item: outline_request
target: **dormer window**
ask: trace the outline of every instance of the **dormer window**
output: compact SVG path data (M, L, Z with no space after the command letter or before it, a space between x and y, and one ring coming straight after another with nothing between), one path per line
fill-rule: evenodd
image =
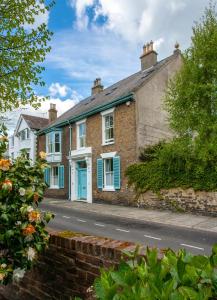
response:
M114 142L114 108L109 110L108 110L101 113L102 117L102 144L104 145L113 144Z
M83 120L77 123L77 149L86 147L86 120Z

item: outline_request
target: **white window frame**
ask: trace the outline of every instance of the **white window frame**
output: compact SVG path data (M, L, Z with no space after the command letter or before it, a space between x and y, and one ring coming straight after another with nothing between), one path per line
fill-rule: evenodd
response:
M29 140L30 138L30 132L29 128L26 128L24 129L19 132L19 136L21 141ZM22 138L22 134L24 134L24 138Z
M101 112L102 118L102 144L103 146L108 145L114 144L115 143L114 132L114 125L115 127L114 120L114 114L115 106L114 108L107 110L103 112ZM113 138L109 140L106 140L106 128L105 124L106 116L109 116L110 114L113 118Z
M110 159L114 160L112 159L116 156L117 152L110 152L108 153L102 153L101 156L103 160L103 189L101 190L106 191L114 192L115 191L114 184L114 165L113 168L113 185L111 186L107 186L105 185L106 179L106 167L105 169L106 164L106 160Z
M47 133L46 138L46 150L47 154L60 154L62 150L62 144L61 146L62 136L62 132L60 131L54 131ZM59 152L55 152L55 137L57 133L59 136L59 150L60 150ZM50 147L51 153L49 150L49 145L51 145Z
M11 148L15 147L14 146L14 142L15 140L14 136L11 136Z
M77 135L76 133L77 139L77 149L81 149L86 148L86 119L76 122L76 127L77 129L76 131ZM80 138L81 138L79 134L79 129L80 125L84 124L85 126L85 135L81 137L84 137L84 146L81 147Z
M56 166L51 166L50 171L50 187L48 188L53 189L59 189L59 166L55 165ZM57 180L58 184L56 186L54 183L54 168L57 168L58 172Z

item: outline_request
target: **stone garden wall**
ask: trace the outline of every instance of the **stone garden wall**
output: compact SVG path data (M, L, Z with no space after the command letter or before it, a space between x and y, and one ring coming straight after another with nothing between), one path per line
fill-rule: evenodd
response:
M69 233L65 232L60 234L55 233L51 233L50 246L44 255L40 256L37 266L31 271L27 272L23 280L18 284L10 285L6 287L0 286L0 299L7 300L65 300L74 299L74 296L79 296L83 299L94 299L88 289L93 283L95 278L99 275L101 267L109 268L118 264L123 250L131 250L135 249L135 244L129 242L117 241L106 238L102 238Z
M149 208L156 209L167 209L175 211L179 211L196 213L200 214L213 216L217 216L217 192L194 191L193 189L188 189L184 190L180 188L180 189L163 190L157 194L151 192L147 192L140 196L138 202L139 206Z

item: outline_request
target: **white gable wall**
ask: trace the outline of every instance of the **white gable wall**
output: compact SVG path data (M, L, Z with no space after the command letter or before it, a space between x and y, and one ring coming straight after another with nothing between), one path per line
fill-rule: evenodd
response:
M16 130L16 135L14 135L14 146L12 146L12 137L9 138L9 156L12 157L12 153L14 154L14 158L16 158L20 155L20 151L23 149L29 149L30 156L30 160L31 159L34 161L36 157L36 136L33 130L31 130L25 120L21 117L18 121L17 127ZM19 137L19 133L26 128L29 128L30 132L29 139L24 140L22 141Z

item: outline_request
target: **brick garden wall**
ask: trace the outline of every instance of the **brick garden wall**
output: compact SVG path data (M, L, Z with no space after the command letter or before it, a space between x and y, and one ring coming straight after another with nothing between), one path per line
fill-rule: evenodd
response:
M158 209L164 210L167 209L174 211L179 211L195 213L204 215L217 216L217 192L194 191L193 189L188 189L184 190L180 188L176 188L178 189L162 190L158 195L149 191L140 196L138 202L139 206L147 208Z
M61 234L51 233L50 246L44 255L40 256L37 266L31 271L27 272L23 280L18 284L10 285L6 287L0 286L0 299L9 300L65 300L74 299L74 296L79 296L85 299L93 299L87 290L93 283L95 278L99 275L101 266L107 268L118 264L123 250L134 250L135 244L129 242L117 241L106 238L102 238L91 236L74 235L66 234Z

